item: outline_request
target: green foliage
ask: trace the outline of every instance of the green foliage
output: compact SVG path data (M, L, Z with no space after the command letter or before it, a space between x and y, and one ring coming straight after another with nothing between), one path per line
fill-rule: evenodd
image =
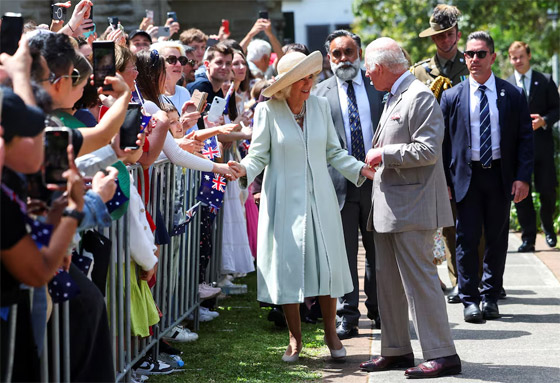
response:
M277 329L272 322L267 321L268 309L261 309L256 299L256 273L252 273L245 278L235 282L248 284L248 293L229 297L220 301L218 311L221 315L213 321L200 323L199 340L189 343L173 343L173 346L183 350L184 371L163 376L150 376L149 383L225 383L236 382L267 383L271 382L286 383L298 382L317 383L322 382L322 373L328 354L328 348L324 345L322 323L314 325L302 323L303 347L299 362L292 364L284 363L281 358L288 344L288 329Z
M558 10L558 0L450 0L445 2L458 7L463 14L458 25L463 35L458 47L463 51L468 33L478 30L488 31L494 39L497 59L493 69L498 76L505 77L513 72L509 63L507 50L512 41L523 40L531 45L533 67L538 70L551 73L550 57L560 48L560 28L554 30L552 22L547 15L548 10ZM429 19L434 7L443 1L429 0L354 0L353 9L355 16L354 31L360 35L365 44L381 36L387 36L399 41L409 53L414 63L435 55L435 46L430 38L419 38L418 34L429 26Z

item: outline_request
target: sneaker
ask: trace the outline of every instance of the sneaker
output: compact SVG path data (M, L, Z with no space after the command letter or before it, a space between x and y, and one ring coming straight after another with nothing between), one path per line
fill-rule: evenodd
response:
M215 317L212 315L205 313L201 310L199 308L199 318L198 316L199 322L207 322L213 320ZM188 315L186 319L190 321L194 321L194 317L192 313Z
M145 359L140 363L139 367L135 370L136 374L147 375L166 375L172 373L174 369L170 365L163 362L159 360L154 361L151 355L145 357Z
M211 316L214 318L218 317L220 315L219 313L215 311L211 311L211 310L205 307L201 306L199 308L200 312L205 313L203 314Z
M139 374L137 374L135 370L132 370L131 377L131 382L134 383L142 383L148 380L148 376Z
M183 342L189 342L194 341L198 339L198 335L196 333L192 332L187 328L177 325L170 331L169 336L164 336L163 338L170 341Z
M225 276L216 284L220 287L232 286L233 284L232 279L228 278L229 275Z
M199 295L201 300L205 300L214 298L220 294L221 293L221 289L219 287L217 288L212 287L205 283L201 283L199 286Z

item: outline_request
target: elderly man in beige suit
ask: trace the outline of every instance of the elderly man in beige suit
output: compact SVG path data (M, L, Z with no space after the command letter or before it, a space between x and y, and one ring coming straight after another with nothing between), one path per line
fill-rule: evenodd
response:
M377 371L410 366L404 374L412 378L428 378L461 373L461 362L456 353L449 326L444 299L433 260L433 238L437 228L453 225L452 217L441 155L444 127L442 112L432 92L408 71L409 64L399 45L390 38L378 38L366 48L366 73L377 90L390 92L366 159L368 165L377 169L373 182L372 205L368 225L368 230L374 230L379 307L382 325L381 340L381 355L360 365L364 371ZM416 367L410 341L408 312L409 308L425 361Z

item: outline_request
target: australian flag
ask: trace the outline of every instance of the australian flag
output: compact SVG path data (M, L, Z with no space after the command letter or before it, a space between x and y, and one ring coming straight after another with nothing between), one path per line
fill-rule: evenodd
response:
M219 149L218 142L216 136L213 136L204 141L204 149L202 150L202 154L208 158L209 160L213 160L217 157L221 157L221 154Z
M239 145L239 150L242 158L244 158L248 153L250 146L250 140L242 140Z
M201 172L201 185L197 196L197 200L207 205L216 209L220 209L223 203L224 195L227 182L225 177L222 176L222 175L210 172Z
M186 232L186 227L192 220L195 216L201 203L199 202L198 202L188 210L185 213L184 218L180 220L180 222L176 225L174 227L171 233L171 237L172 236L180 235Z

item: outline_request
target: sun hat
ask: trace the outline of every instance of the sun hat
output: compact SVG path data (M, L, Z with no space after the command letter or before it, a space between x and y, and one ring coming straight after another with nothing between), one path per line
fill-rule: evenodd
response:
M442 33L456 26L458 21L458 19L461 14L459 10L454 6L444 4L440 4L435 7L432 15L430 19L430 28L426 29L419 34L419 37L425 37L432 36L437 34Z
M292 52L285 55L280 59L277 66L278 74L276 81L262 92L262 95L266 97L270 97L279 91L308 76L312 74L318 74L322 71L323 57L319 51L315 51L308 55L298 52Z

